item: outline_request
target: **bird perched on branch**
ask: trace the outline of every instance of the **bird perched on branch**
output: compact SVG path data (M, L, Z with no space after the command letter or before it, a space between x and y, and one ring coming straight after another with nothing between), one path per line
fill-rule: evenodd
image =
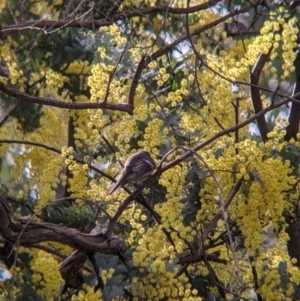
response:
M129 182L141 181L145 179L149 175L150 175L155 168L155 162L147 151L141 150L134 154L129 157L126 161L120 177L119 179L109 191L107 194L110 195L112 194L125 184Z

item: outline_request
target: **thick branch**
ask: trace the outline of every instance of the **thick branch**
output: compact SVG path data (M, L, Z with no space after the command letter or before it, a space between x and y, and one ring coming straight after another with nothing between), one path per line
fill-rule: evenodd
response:
M62 277L65 281L65 284L63 289L62 294L66 291L68 287L73 288L79 288L83 283L83 278L81 272L80 272L88 257L93 265L94 270L98 279L98 283L97 287L103 289L103 282L101 278L98 273L99 269L95 260L93 252L84 252L80 250L74 250L71 255L64 259L60 266L60 273ZM93 229L92 229L90 233L96 235L100 236L105 233L103 231L104 227L98 225Z
M285 138L288 142L291 138L297 139L297 134L299 133L300 113L300 102L293 102L291 106L291 108L288 120L289 124L286 129L286 134ZM294 62L296 78L296 81L293 93L294 95L300 92L300 56L299 51ZM300 100L300 96L294 96L299 100Z
M261 53L258 59L251 72L250 77L250 83L254 85L250 86L251 97L255 113L258 113L263 110L262 102L259 89L254 86L259 84L259 81L260 75L265 64L269 58L272 50L272 46L270 50L269 50L268 54ZM263 114L257 119L257 125L263 142L266 142L268 138L267 139L268 130L267 123Z
M30 94L20 92L10 87L4 85L0 82L0 91L21 101L23 101L45 105L57 107L67 109L77 110L92 109L97 109L102 108L100 109L116 110L126 112L132 115L132 107L127 104L117 104L117 105L106 103L69 103L49 98L44 98L36 96L28 95Z
M58 242L83 251L91 251L108 254L116 254L123 253L126 248L125 243L123 239L112 235L109 240L106 237L97 235L80 233L79 231L48 223L43 223L31 222L26 226L13 223L11 217L11 212L6 200L2 197L0 197L0 235L6 240L13 243L17 243L22 246L26 246L42 242L49 241Z
M63 289L61 293L62 294L66 291L68 287L73 288L80 288L83 283L83 278L80 272L82 268L88 257L87 253L79 251L80 250L76 250L64 260L60 266L60 271L61 277L65 280L65 284Z

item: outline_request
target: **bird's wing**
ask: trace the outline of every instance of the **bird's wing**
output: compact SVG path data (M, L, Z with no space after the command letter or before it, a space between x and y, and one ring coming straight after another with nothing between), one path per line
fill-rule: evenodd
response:
M132 172L134 172L137 176L137 177L145 175L151 172L154 168L154 164L149 160L145 159L142 159L138 161L132 166L131 167Z

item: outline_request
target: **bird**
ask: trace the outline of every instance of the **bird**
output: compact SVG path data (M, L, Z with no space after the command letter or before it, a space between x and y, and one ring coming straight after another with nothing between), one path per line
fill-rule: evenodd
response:
M111 195L121 187L127 183L130 182L140 181L144 180L147 176L151 174L155 168L155 163L148 151L140 150L129 157L126 161L120 177L113 187L108 191L107 195Z

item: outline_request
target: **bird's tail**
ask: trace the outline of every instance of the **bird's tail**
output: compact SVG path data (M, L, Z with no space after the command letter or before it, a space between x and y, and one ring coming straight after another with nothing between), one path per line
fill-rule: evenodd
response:
M107 195L111 195L112 194L116 191L122 186L125 184L126 184L127 178L127 177L122 176L114 185L108 192Z

